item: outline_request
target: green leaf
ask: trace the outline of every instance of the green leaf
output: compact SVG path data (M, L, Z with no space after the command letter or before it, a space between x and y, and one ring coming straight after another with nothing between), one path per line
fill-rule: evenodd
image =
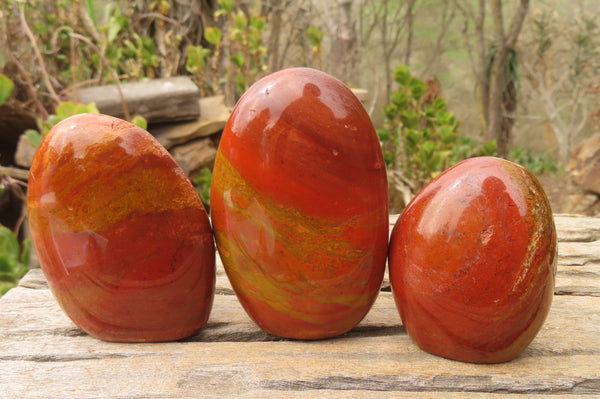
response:
M11 272L13 271L9 272L0 271L0 282L17 283L19 279ZM0 256L0 264L4 263L3 262Z
M407 94L403 91L398 90L391 93L390 98L392 104L401 109L406 107L410 102L410 100Z
M230 58L231 60L237 67L242 68L244 67L245 63L245 59L243 53L239 52L236 54L231 56Z
M25 265L29 265L30 261L30 256L32 244L32 240L28 238L26 238L22 243L22 247L20 259L20 262Z
M427 89L426 85L422 81L417 78L411 78L410 80L411 92L412 96L417 100L420 100L421 98L425 93Z
M376 130L376 131L379 141L383 142L387 142L390 138L391 137L388 129L386 128L380 128Z
M435 99L433 103L433 107L438 111L445 110L446 106L446 102L443 98L439 97Z
M10 278L6 277L3 278L5 279L0 279L0 280L5 281L13 281L12 275L14 262L5 255L0 253L0 274L6 274L10 276Z
M423 152L429 156L427 157L431 157L431 155L435 150L435 145L433 141L427 141L423 143L422 148Z
M383 112L386 118L386 119L390 120L390 121L395 119L396 114L397 110L397 107L393 105L389 105L391 106L386 106L383 108Z
M261 53L263 48L262 45L262 36L260 32L253 29L248 33L247 37L247 41L250 48L254 53Z
M238 11L233 17L234 26L237 30L241 31L245 30L248 24L248 20L246 15L242 10L238 10Z
M56 114L53 120L56 124L57 123L69 117L77 114L86 113L99 113L95 103L84 104L62 101L56 108Z
M266 25L266 21L265 17L261 16L253 16L251 19L250 25L257 31L261 33L265 30Z
M205 59L210 55L211 51L200 46L189 45L186 50L186 69L191 73L198 73L204 69L205 65Z
M246 83L243 75L238 73L235 77L235 83L236 89L240 92L244 92L246 89Z
M6 257L7 260L13 264L15 264L19 261L20 250L18 241L14 233L9 229L4 226L0 226L0 254Z
M445 144L449 144L455 142L457 137L457 133L452 125L442 125L439 129L439 133L441 141Z
M222 33L220 29L216 27L210 27L205 29L204 34L205 39L211 44L216 46L217 45L221 42L222 37Z
M0 283L0 297L2 296L11 289L15 287L17 285L13 283Z
M38 22L33 25L33 31L37 34L41 36L43 36L47 34L47 29L46 22Z
M404 86L408 85L410 81L411 76L410 73L408 66L404 65L399 65L401 66L396 67L394 71L394 79L399 85Z
M27 139L32 146L37 149L41 143L42 139L42 137L38 131L33 129L27 129L24 133Z
M10 79L6 76L5 75L0 73L0 105L4 104L12 94L14 88L14 84L11 79Z
M233 12L234 4L234 0L218 0L218 4L226 13L230 13Z
M94 3L96 3L92 0L85 0L85 9L93 23L97 28L98 24L97 17L96 15L96 11Z
M487 155L495 155L497 151L497 143L495 139L484 142L483 146L484 154Z
M56 108L56 116L58 119L58 121L61 121L75 114L77 105L76 104L72 102L65 101L60 103L59 104Z
M95 103L96 102L91 102L86 105L85 104L85 108L82 113L100 113L100 112Z
M406 131L405 136L406 143L407 145L416 146L419 140L419 134L414 130L410 129Z
M400 118L405 128L412 129L414 129L418 127L420 118L417 112L413 109L409 109L404 112L404 114L400 115Z
M121 26L122 30L127 30L129 26L129 19L127 16L123 15L116 9L115 16L115 18L119 25Z
M143 116L139 115L135 115L130 122L137 126L145 130L147 129L147 121Z
M319 48L321 45L323 37L323 31L318 28L314 26L309 26L307 29L306 34L308 39L313 47L314 48Z
M109 42L113 42L122 28L120 23L119 23L118 19L114 17L110 19L109 24L107 35L108 40Z
M207 168L203 168L198 175L194 176L192 180L200 197L201 201L205 204L210 206L210 193L212 178L212 174L211 170Z

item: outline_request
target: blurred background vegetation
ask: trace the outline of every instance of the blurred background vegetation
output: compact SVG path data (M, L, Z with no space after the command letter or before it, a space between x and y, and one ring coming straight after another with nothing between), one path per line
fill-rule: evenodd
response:
M394 67L405 64L422 81L432 77L438 84L439 92L461 125L461 134L481 142L496 139L500 156L508 157L511 147L525 147L531 151L547 154L557 163L565 163L574 145L592 131L598 111L598 78L600 38L597 18L600 4L591 0L500 1L464 0L135 0L108 1L76 0L0 0L0 72L14 83L12 100L27 106L45 121L62 100L77 100L77 90L84 86L186 74L193 76L204 95L224 94L229 105L233 105L248 86L265 74L285 67L302 65L319 68L345 81L349 86L367 88L370 95L367 107L377 128L386 122L385 108L395 87Z
M385 125L385 109L396 86L394 70L397 65L405 65L422 81L435 77L442 96L460 124L460 133L481 142L496 138L500 155L507 157L512 147L524 147L528 150L549 155L556 162L565 163L573 147L593 130L598 114L598 78L600 38L597 17L600 5L594 0L550 0L530 2L526 0L254 0L132 0L110 1L74 0L0 0L0 72L12 81L14 88L11 100L22 103L45 120L62 100L77 100L77 90L84 86L186 74L193 76L204 95L223 94L231 106L249 85L265 74L286 67L303 65L319 68L343 80L350 86L369 89L370 98L366 105L377 128Z

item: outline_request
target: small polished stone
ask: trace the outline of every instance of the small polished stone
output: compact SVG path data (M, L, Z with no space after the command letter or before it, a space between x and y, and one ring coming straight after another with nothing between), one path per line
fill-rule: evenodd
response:
M59 304L76 325L91 335L107 341L164 341L184 338L197 332L206 324L213 302L215 282L215 252L211 227L205 210L188 178L165 149L146 131L126 121L100 114L80 114L60 122L46 136L37 151L31 168L28 193L28 217L34 245L51 290Z
M388 230L387 179L381 148L368 114L349 88L328 74L310 68L292 68L268 75L252 86L238 102L223 133L214 167L211 197L211 214L218 249L228 276L243 307L253 320L267 332L288 338L313 339L335 336L351 329L365 316L377 296L383 276L387 252Z
M425 187L406 208L392 231L389 264L392 289L404 325L412 340L424 350L448 358L467 362L494 363L508 361L519 355L532 341L540 329L549 311L553 297L557 260L557 238L550 205L541 185L530 171L512 162L492 157L470 158L445 171Z

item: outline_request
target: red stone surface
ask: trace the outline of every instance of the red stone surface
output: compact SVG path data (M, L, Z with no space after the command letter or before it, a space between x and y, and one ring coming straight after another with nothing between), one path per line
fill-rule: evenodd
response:
M333 336L348 331L364 317L377 296L384 273L388 238L387 178L380 146L371 122L361 103L343 83L322 72L306 68L294 68L274 73L260 80L245 93L234 110L223 133L214 168L211 198L211 212L218 249L233 288L246 311L259 326L270 333L290 338L313 339Z
M508 361L520 354L534 338L548 314L553 296L557 257L556 233L549 203L537 179L526 169L507 161L490 157L468 159L444 172L424 188L407 207L393 230L390 243L390 278L396 302L408 334L419 347L434 354L467 362L490 363Z
M146 131L120 119L98 114L82 114L67 119L55 126L45 138L36 153L31 169L28 193L28 216L33 239L44 274L57 301L75 324L91 335L108 341L162 341L182 338L194 334L206 324L213 303L215 280L215 251L209 220L196 192L184 173L164 148Z

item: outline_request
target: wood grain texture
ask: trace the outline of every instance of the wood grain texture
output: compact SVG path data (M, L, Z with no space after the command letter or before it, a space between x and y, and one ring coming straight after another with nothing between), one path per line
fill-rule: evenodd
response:
M423 398L503 398L510 394L538 398L558 395L562 398L599 397L600 392L600 297L578 291L577 285L569 281L570 270L585 268L578 284L598 290L598 279L589 270L597 261L591 241L587 245L559 246L558 287L565 287L561 295L555 295L549 315L539 334L525 351L513 361L495 365L476 365L448 360L423 352L411 342L402 325L390 292L381 292L371 311L357 327L340 337L315 341L299 341L283 339L263 332L248 317L237 300L220 265L217 274L217 294L208 324L199 334L178 342L143 344L115 344L94 339L75 327L56 304L39 269L31 270L17 287L0 299L0 383L3 398L220 398L233 397L356 398L400 397Z

